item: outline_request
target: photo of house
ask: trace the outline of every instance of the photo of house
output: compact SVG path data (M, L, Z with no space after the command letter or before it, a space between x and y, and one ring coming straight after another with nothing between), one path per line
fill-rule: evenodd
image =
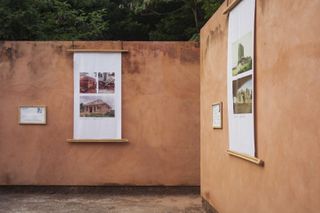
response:
M96 73L92 73L82 72L80 74L80 93L96 93L97 86L96 79Z
M253 65L252 58L253 53L252 36L252 32L249 32L238 40L232 44L232 75L235 76L241 73L251 70Z
M252 113L252 100L253 96L252 87L252 75L250 75L237 80L233 81L233 109L235 114L248 113Z
M114 117L115 113L114 106L114 102L113 97L101 96L80 96L80 117Z
M113 72L99 72L98 75L98 93L114 93L115 89L115 73Z

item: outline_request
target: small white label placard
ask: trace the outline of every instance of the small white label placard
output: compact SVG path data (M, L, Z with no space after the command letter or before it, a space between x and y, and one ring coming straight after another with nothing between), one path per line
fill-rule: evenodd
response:
M20 114L19 119L19 123L22 124L46 124L46 107L44 106L20 106L19 113Z
M213 128L217 129L221 129L222 127L222 103L217 103L212 105L212 124Z

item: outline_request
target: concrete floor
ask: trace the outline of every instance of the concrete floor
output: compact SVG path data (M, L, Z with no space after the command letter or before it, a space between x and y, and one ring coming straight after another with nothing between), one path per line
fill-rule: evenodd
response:
M79 194L75 193L68 194L60 193L51 194L45 193L0 193L0 212L7 213L30 212L34 213L53 212L62 213L71 212L82 213L80 212L91 213L105 212L110 213L204 213L201 206L201 197L197 194L176 194L170 195L153 194L149 195L137 194L130 195L126 194L101 194L83 193Z

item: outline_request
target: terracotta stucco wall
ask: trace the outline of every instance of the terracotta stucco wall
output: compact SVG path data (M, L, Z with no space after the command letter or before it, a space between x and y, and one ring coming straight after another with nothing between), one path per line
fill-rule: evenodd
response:
M201 31L201 69L200 74L201 90L201 190L202 196L214 206L218 211L223 213L244 212L248 213L293 212L319 212L320 206L320 85L320 63L320 12L320 0L256 0L256 45L255 49L256 61L256 137L258 157L264 160L266 164L263 168L243 160L230 156L225 152L228 148L227 97L227 41L228 31L227 27L228 19L222 13L226 7L226 1ZM218 101L224 101L224 125L223 130L213 130L211 126L211 104Z
M0 116L0 185L110 185L114 184L127 185L199 185L200 162L199 131L200 126L199 91L199 48L197 43L188 42L73 42L18 42L2 42L0 48L1 52L0 63L0 97L1 101ZM73 45L77 48L127 49L130 53L125 53L122 60L123 72L122 86L123 100L122 111L123 137L129 139L129 144L70 144L65 141L73 136L73 60L72 53L65 51ZM18 125L18 105L32 105L39 104L47 105L47 125Z

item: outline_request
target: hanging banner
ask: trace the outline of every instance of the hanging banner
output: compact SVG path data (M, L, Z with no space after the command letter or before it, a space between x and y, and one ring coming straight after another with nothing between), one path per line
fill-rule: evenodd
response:
M228 38L228 66L227 70L228 84L228 114L229 136L229 150L245 154L254 157L255 155L254 116L254 34L255 12L255 0L243 0L229 13Z
M121 139L121 53L74 53L74 139Z

